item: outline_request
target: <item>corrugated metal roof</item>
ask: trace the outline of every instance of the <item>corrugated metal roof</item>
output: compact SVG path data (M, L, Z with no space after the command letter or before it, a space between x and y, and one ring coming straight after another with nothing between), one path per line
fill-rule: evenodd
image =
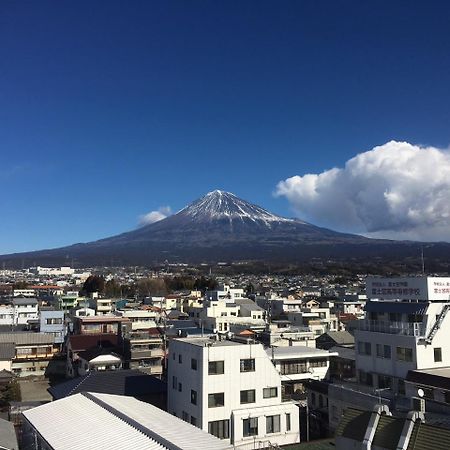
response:
M0 418L0 448L4 448L10 450L18 450L19 448L16 435L15 430L13 423Z
M0 360L3 361L8 361L13 359L15 355L15 344L13 343L0 343Z
M38 407L24 412L25 417L37 430L44 439L56 450L84 450L88 448L94 448L100 450L181 450L223 450L231 448L226 443L203 431L149 404L137 400L133 398L106 394L97 394L87 393L74 395Z
M441 427L437 427L419 422L416 422L414 426L408 447L408 450L448 450L450 441L450 430Z
M226 443L203 431L151 405L138 401L131 397L125 397L106 394L91 394L109 405L125 414L145 427L162 437L171 444L168 448L179 448L185 450L221 450L229 447Z
M0 333L0 343L14 343L17 345L24 345L47 344L54 344L54 335L46 333L22 332L10 332L8 333Z
M376 430L372 445L375 447L380 447L384 449L396 450L403 428L406 419L391 417L393 416L381 415Z
M336 436L342 436L354 440L362 442L367 429L368 424L371 417L372 411L363 411L353 408L347 408L336 430Z

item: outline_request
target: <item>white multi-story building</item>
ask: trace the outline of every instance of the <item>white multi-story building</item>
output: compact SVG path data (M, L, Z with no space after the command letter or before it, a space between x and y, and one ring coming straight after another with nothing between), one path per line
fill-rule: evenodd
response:
M245 329L250 329L260 331L264 330L266 325L265 318L265 311L252 300L245 298L236 298L233 300L224 298L213 300L206 300L202 309L198 312L199 322L201 319L201 325L210 330L215 330L220 333L232 332L237 333Z
M220 438L229 440L235 447L248 444L267 445L268 443L281 445L299 442L299 409L293 402L281 402L281 378L261 344L245 344L227 340L214 340L201 338L172 339L170 346L168 376L168 411L173 414Z
M14 289L13 292L13 296L15 297L19 297L34 298L36 295L36 293L34 289Z
M14 325L26 325L32 320L39 320L39 313L38 302L36 298L13 298L14 314Z
M113 312L114 308L114 303L113 299L109 298L95 298L94 301L96 311L97 315L101 315L110 314Z
M404 380L409 370L450 366L450 340L448 339L450 330L450 277L422 277L384 278L368 278L367 283L367 295L369 300L366 304L366 319L359 321L359 330L355 332L356 355L356 368L360 382L381 389L385 389L399 395L405 395Z
M5 304L7 303L0 305L0 325L6 325L10 326L14 325L14 308L12 304Z
M313 380L322 380L328 378L330 362L330 358L334 356L338 356L338 352L330 352L326 350L306 347L302 346L289 346L287 347L273 347L265 350L268 356L269 356L278 372L280 373L283 387L283 395L287 398L291 398L297 391L303 391L303 385L306 381Z

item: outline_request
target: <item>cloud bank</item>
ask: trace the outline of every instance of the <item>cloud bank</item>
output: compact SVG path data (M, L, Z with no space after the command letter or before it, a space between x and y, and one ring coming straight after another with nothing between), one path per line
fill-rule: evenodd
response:
M172 209L168 206L163 206L155 210L140 216L139 219L139 226L144 226L161 220L164 219L172 214Z
M334 168L318 174L308 174L290 177L278 183L275 194L287 198L296 214L313 223L338 230L362 234L373 237L435 241L445 240L450 242L450 152L446 149L413 145L406 142L391 141L358 155L347 161L344 168Z

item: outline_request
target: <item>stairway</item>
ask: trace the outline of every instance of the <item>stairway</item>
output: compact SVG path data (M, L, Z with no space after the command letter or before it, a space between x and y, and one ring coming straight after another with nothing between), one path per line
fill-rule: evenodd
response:
M439 330L442 323L447 313L450 309L450 304L446 304L443 308L441 312L438 316L429 333L425 339L426 344L431 344L434 337L438 330Z

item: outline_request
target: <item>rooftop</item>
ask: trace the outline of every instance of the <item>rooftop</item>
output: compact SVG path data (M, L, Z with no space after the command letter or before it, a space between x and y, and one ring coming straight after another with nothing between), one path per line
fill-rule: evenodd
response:
M273 347L265 350L270 358L274 357L275 360L284 359L290 359L294 358L296 359L317 357L321 357L338 356L338 352L330 352L327 350L320 349L302 346L289 346L287 347Z
M47 344L54 344L54 335L45 333L25 332L2 332L0 335L0 343L14 343L17 345L24 345Z
M188 338L180 338L176 340L202 347L206 347L208 346L213 347L238 346L243 345L247 345L240 342L233 341L229 340L216 340L207 338L199 337L200 338L194 337Z
M231 448L225 442L149 404L130 397L106 394L80 393L38 407L24 412L25 418L37 429L39 433L54 450L82 450L89 448L116 450L223 450Z
M72 379L51 387L48 390L55 400L79 393L84 392L93 392L137 397L152 394L166 393L166 384L157 378L139 371L131 370L105 371L91 371L86 375Z

